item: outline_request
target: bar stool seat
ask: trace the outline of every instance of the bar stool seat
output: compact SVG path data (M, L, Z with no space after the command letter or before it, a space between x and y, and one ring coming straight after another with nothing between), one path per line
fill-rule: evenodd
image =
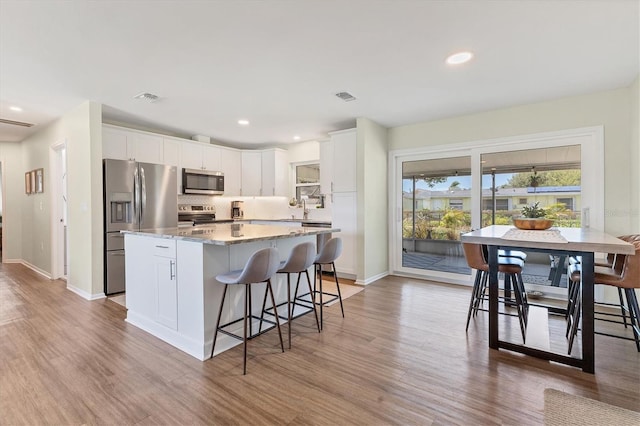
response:
M296 245L292 250L287 260L280 263L277 273L282 274L287 274L287 302L279 304L278 307L282 306L286 303L287 307L287 316L280 316L280 318L288 321L288 335L289 349L291 349L291 321L294 319L313 311L315 316L318 332L320 332L320 326L317 311L314 304L307 306L297 303L297 293L302 273L306 275L308 285L309 295L313 292L310 279L307 269L313 265L316 255L316 247L314 243L308 242ZM291 301L291 273L298 274L293 301ZM295 306L303 306L308 309L294 316ZM266 293L263 305L263 313L274 315L272 312L273 308L265 309L264 305L266 302Z
M280 264L278 250L274 248L266 248L257 251L250 257L242 270L233 271L215 276L216 280L225 286L218 314L213 340L211 355L213 357L218 331L234 338L242 340L244 345L243 374L246 374L247 348L247 341L269 330L262 331L262 322L265 321L274 324L278 330L282 352L284 352L284 346L274 297L271 283L271 279L275 274ZM244 285L244 314L242 318L220 325L225 299L230 285ZM266 282L265 296L270 295L274 312L275 322L270 321L252 314L251 305L251 285ZM243 320L243 336L239 336L226 330L224 328ZM260 330L255 335L252 331L252 319L260 319ZM249 334L246 333L249 327Z

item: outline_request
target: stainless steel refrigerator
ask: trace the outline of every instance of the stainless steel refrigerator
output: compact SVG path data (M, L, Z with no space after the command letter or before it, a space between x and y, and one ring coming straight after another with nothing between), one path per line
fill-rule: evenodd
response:
M146 230L162 228L177 227L178 216L177 209L177 167L131 161L106 159L103 161L105 253L104 260L104 290L107 295L125 291L124 235L119 232L122 230Z

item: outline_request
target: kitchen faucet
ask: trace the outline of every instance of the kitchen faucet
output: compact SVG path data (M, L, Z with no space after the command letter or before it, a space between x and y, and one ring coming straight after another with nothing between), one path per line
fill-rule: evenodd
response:
M302 199L303 211L303 220L307 220L308 219L308 215L309 211L306 207L306 203L305 199Z

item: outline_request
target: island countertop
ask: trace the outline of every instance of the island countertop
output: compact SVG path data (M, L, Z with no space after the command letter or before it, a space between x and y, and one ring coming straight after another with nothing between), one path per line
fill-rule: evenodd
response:
M339 228L294 227L286 226L233 223L221 223L219 224L189 228L169 228L135 231L121 231L121 233L147 236L167 239L174 239L199 242L206 244L221 245L225 246L249 242L273 240L298 236L309 236L321 234L339 232Z

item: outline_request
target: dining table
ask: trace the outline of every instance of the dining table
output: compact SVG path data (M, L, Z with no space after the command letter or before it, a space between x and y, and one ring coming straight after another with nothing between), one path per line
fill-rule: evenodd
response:
M488 249L489 277L489 347L496 350L504 349L580 368L587 373L595 373L594 310L594 261L596 253L609 253L627 255L635 255L634 246L602 231L590 227L578 228L555 227L545 230L521 230L509 225L491 225L461 235L462 243L472 243L485 245ZM582 311L581 320L581 339L582 357L575 357L568 354L541 348L500 339L498 315L499 311L498 260L498 249L516 248L558 256L580 256L582 269L581 278Z

